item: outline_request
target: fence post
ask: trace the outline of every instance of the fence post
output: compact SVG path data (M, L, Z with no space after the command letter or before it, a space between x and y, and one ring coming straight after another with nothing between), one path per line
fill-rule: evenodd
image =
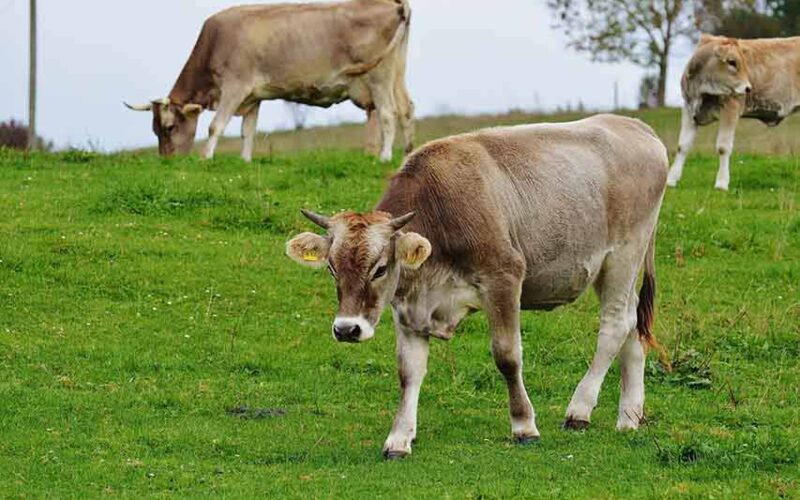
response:
M29 151L37 150L36 115L37 66L37 31L36 20L37 16L36 7L36 0L30 0L30 18L29 41L29 88L28 131L28 141L27 146Z

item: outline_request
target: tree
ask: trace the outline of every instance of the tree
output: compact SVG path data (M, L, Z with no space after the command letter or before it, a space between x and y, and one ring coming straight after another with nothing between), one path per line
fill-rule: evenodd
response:
M705 32L737 38L762 38L795 36L800 28L800 3L796 0L702 0L699 12L699 24Z
M568 46L578 51L588 53L593 61L606 62L630 61L642 67L658 69L657 104L662 107L665 102L668 61L672 49L679 37L690 36L696 32L689 0L548 0L548 4L556 20L556 26L564 31L568 39Z

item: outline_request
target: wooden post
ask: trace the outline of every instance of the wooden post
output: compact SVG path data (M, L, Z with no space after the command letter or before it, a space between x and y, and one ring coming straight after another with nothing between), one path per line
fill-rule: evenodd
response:
M36 0L30 0L30 17L29 40L29 88L28 131L28 142L27 144L29 152L37 149L36 119L36 101L37 79L37 33L36 20L37 16L36 7Z

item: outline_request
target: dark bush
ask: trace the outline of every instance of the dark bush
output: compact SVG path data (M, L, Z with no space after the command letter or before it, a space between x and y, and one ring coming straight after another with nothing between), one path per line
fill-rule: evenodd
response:
M0 147L5 147L15 149L24 150L28 150L28 129L26 125L13 119L0 123ZM48 151L52 149L52 143L46 141L40 137L36 138L38 149Z

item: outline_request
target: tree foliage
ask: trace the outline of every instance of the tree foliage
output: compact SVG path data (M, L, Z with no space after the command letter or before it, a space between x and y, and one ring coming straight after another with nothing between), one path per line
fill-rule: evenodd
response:
M568 39L568 46L578 51L588 53L593 61L612 62L628 61L647 68L658 67L658 103L663 106L664 100L668 59L675 42L680 37L692 35L696 30L689 0L549 0L548 4L554 16L557 27L563 30Z
M738 38L763 38L797 36L800 32L800 2L796 0L703 0L701 10L702 14L699 21L704 30L715 34Z

